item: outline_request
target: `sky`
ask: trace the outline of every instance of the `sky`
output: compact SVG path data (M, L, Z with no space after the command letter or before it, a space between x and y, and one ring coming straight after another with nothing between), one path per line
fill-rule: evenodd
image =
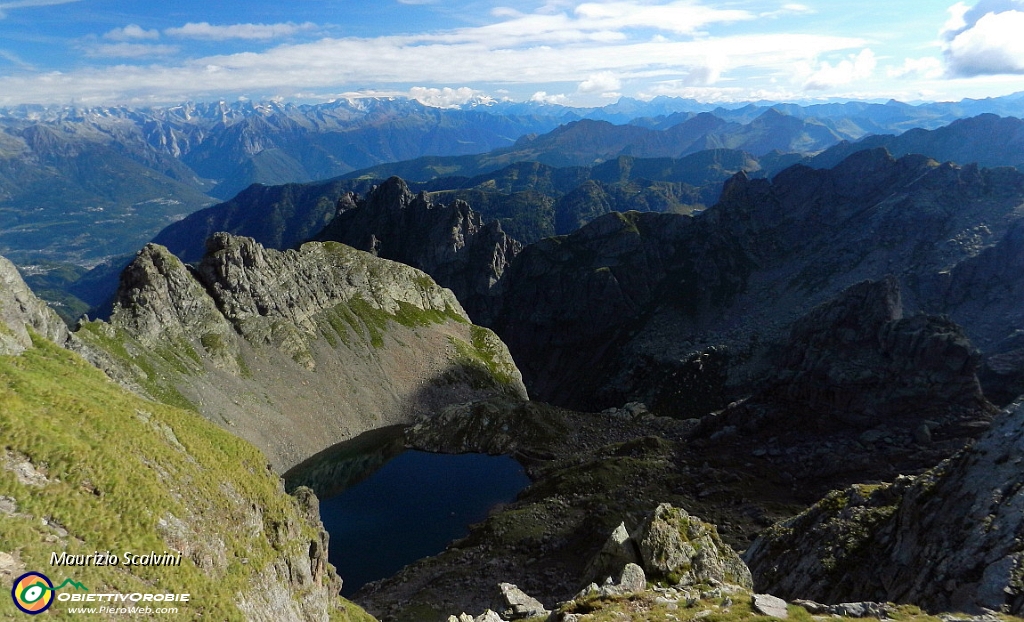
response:
M1024 91L1024 0L800 0L730 0L538 0L235 0L0 0L0 104L157 105L181 102L248 99L311 102L358 96L408 96L438 107L490 100L536 101L577 106L601 106L625 97L647 100L660 95L686 97L706 102L867 100L944 101L999 96Z

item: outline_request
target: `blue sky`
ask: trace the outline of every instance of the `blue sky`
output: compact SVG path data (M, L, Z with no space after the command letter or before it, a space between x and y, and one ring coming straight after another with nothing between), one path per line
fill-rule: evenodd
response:
M959 100L1024 92L1024 0L815 1L601 0L586 1L386 0L371 3L353 0L175 0L169 3L134 0L0 0L0 106L23 103L162 104L190 100L281 98L290 101L317 101L362 95L408 95L434 105L453 105L476 99L535 100L585 106L606 104L622 97L681 96L722 103L764 99L784 101L839 99Z

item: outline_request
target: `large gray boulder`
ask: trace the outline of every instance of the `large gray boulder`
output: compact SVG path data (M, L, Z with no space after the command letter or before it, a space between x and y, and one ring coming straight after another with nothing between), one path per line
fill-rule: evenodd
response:
M599 583L603 582L605 578L614 576L623 571L624 567L630 564L641 564L640 553L636 543L630 536L624 523L620 523L614 530L600 550L590 561L584 573L584 583L594 582Z
M655 579L664 579L676 584L691 585L706 583L727 583L749 589L753 586L749 570L733 549L721 539L715 526L689 514L683 509L665 503L659 505L640 527L634 537L638 545L644 568L649 576Z

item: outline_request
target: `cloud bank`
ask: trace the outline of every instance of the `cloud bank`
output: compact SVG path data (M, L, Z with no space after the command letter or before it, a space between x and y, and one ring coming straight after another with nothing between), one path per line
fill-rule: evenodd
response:
M961 2L950 8L951 17L939 37L944 41L943 51L948 72L952 77L966 77L1007 74L1024 74L1024 4L1024 0L980 0L971 8Z
M825 6L766 0L725 5L704 0L548 0L535 8L495 8L460 27L374 36L347 35L356 30L309 22L222 24L198 21L159 30L134 23L76 41L81 58L96 60L65 71L41 73L7 59L18 70L0 74L0 106L21 103L166 103L180 100L243 96L252 98L333 96L355 92L408 93L429 105L454 106L491 93L517 92L519 98L562 103L594 102L626 92L632 96L676 95L723 101L835 96L855 97L888 88L900 81L922 81L934 85L951 78L1024 72L1024 0L981 0L973 6L954 4L939 37L943 59L892 57L877 37L829 30ZM3 4L0 9L70 1L24 0ZM434 0L407 0L396 3L421 5L444 7Z

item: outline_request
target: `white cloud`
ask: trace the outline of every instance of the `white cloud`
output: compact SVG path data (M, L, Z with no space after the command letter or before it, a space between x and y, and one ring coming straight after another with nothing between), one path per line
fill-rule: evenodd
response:
M123 42L114 44L102 44L89 46L84 49L86 56L97 58L141 58L167 56L176 55L180 50L177 46L167 45L153 45Z
M950 15L940 32L942 36L948 36L951 32L953 36L967 27L967 23L965 17L971 7L962 2L958 2L949 8L948 11Z
M34 68L31 64L23 60L21 57L14 53L6 50L0 50L0 59L3 59L23 70L30 71Z
M529 102L549 104L567 104L569 100L565 94L554 94L550 95L544 91L536 91L530 98Z
M206 21L197 23L188 23L181 27L165 29L164 33L169 36L185 38L212 40L218 41L232 39L264 40L291 36L300 32L316 29L317 25L310 23L297 24L291 23L269 24L236 24L224 26L212 25Z
M758 17L765 18L775 18L794 15L807 15L817 13L814 9L806 5L797 3L786 3L776 10L761 13Z
M714 84L719 81L721 72L720 68L713 63L704 64L692 68L686 77L681 82L688 86L708 86Z
M804 80L804 90L824 90L843 85L859 80L871 77L877 65L876 57L871 49L865 48L858 54L852 55L834 65L826 61L822 61L816 70L809 65L803 65L799 68L802 73L811 73Z
M573 11L583 28L616 30L620 28L651 28L683 34L692 34L712 24L751 20L757 16L747 11L739 10L725 10L702 6L690 1L680 1L659 5L645 4L633 1L608 2L579 4Z
M617 90L621 88L621 80L610 72L602 72L597 74L592 75L586 80L579 84L578 89L579 93L604 93Z
M892 67L887 70L888 77L897 79L912 78L936 79L941 77L944 73L942 63L939 59L932 57L924 57L915 59L905 59L903 65L898 67Z
M154 40L159 39L160 35L159 30L146 30L134 23L123 28L115 29L104 34L102 38L118 41L143 40Z
M486 101L491 100L483 93L468 87L462 87L455 89L449 87L439 88L418 87L409 88L408 97L416 100L428 106L439 108L452 108L475 101Z
M961 29L944 33L947 42L944 51L947 67L952 76L965 77L1000 74L1024 74L1024 10L1007 10L999 12L988 12L974 19L970 10L964 14L965 24Z
M80 0L18 0L10 2L0 2L0 19L6 17L6 11L13 9L40 7L51 6L77 2Z
M580 4L572 8L559 0L551 0L541 12L527 13L508 9L492 12L491 24L418 34L371 37L323 38L315 41L277 45L270 49L192 59L176 64L97 67L44 76L0 77L0 104L61 101L121 101L143 96L173 101L185 98L251 96L258 97L297 92L340 93L368 83L377 89L405 93L412 85L432 84L498 88L525 85L543 101L567 102L570 97L560 92L569 84L578 85L577 97L594 97L653 80L677 84L680 88L712 86L722 81L744 80L748 91L759 87L746 81L749 76L791 76L794 67L805 67L804 79L811 84L844 82L840 74L860 74L869 59L862 54L834 67L817 59L864 48L868 42L862 38L777 32L756 34L699 33L702 27L756 17L748 12L711 9L692 1L653 5L643 0ZM183 37L264 39L316 28L311 24L239 24L228 26L189 24L181 28L165 30L163 35ZM149 56L171 48L124 46L94 49L94 54ZM456 87L449 92L422 91L422 98L454 102L462 96ZM143 34L127 28L117 31L123 36ZM122 43L139 45L139 38Z

